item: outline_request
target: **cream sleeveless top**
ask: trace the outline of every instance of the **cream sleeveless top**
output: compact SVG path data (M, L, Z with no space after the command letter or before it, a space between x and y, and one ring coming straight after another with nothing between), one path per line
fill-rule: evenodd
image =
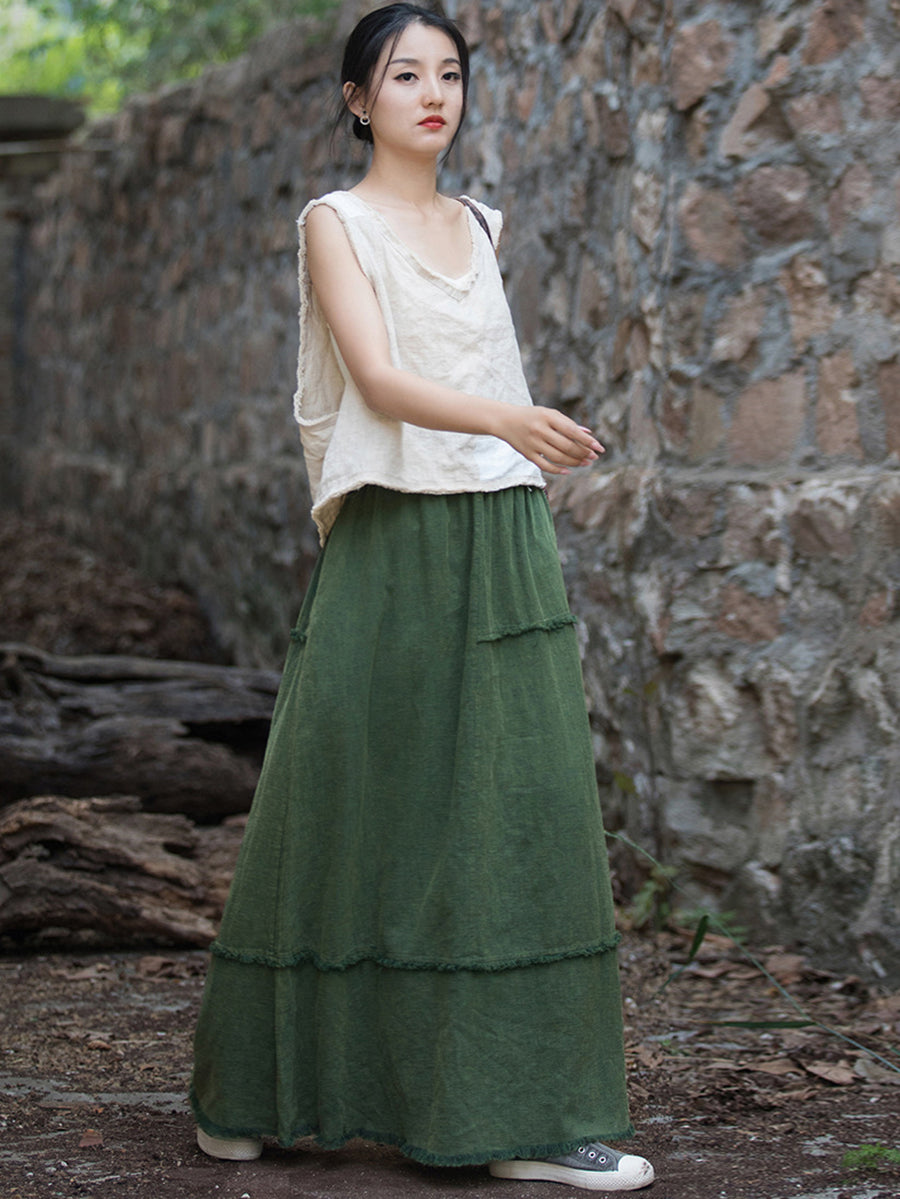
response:
M495 437L431 430L380 415L368 407L347 370L311 286L306 265L305 219L314 205L327 204L338 214L361 269L373 287L384 316L393 366L468 393L520 405L531 405L513 325L493 247L471 211L466 209L472 248L468 272L451 279L428 267L404 243L375 209L350 192L336 191L309 202L298 219L299 246L300 342L294 412L298 422L312 496L312 513L323 544L347 493L369 483L401 491L433 494L499 490L517 485L545 486L541 471L505 442ZM496 245L502 226L502 214L479 203Z

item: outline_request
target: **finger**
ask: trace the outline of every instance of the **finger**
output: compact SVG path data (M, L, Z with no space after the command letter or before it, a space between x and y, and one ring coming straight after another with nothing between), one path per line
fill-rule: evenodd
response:
M555 475L563 475L569 473L568 469L563 465L556 463L542 454L536 454L532 459L542 472Z
M577 434L570 435L570 441L580 450L587 452L595 458L601 454L605 453L605 447L596 438L590 430L580 426L576 426Z
M603 447L588 427L578 425L568 417L556 410L548 410L548 427L575 443L588 448L598 453L603 451Z
M597 453L605 453L605 447L597 439L591 429L583 426L579 426L582 432L588 435L591 440L591 446Z
M588 431L584 431L579 428L578 433L570 436L570 440L577 445L596 454L604 452L604 448L600 442Z
M584 467L597 460L597 455L593 453L582 454L568 449L564 450L551 446L547 446L535 456L542 469L548 469L548 464L561 470Z
M568 418L558 413L554 413L556 419L552 419L548 422L546 433L548 439L555 448L561 448L564 442L559 439L564 439L567 453L589 453L595 456L604 451L603 446L593 435L590 430L576 424Z
M555 461L562 461L570 465L580 464L595 461L598 455L590 446L577 443L566 435L553 432L545 434L545 444L540 451Z
M569 442L598 454L604 452L604 448L588 427L579 425L569 417L557 409L539 406L530 410L532 431L537 438L546 437L556 446L561 445L559 441L552 442L553 436L561 436Z

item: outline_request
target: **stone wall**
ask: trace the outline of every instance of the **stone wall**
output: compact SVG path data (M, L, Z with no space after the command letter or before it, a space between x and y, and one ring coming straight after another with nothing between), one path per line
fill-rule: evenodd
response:
M39 96L0 96L0 277L4 282L0 297L0 480L4 480L7 493L16 495L21 482L19 471L18 438L21 416L27 405L25 382L25 353L26 271L30 223L35 215L33 200L35 189L59 168L62 153L71 148L67 137L84 122L81 106L69 101Z
M132 100L116 117L96 122L41 195L29 245L28 396L19 442L24 482L18 494L0 498L55 517L63 528L157 577L186 584L199 594L222 640L243 664L275 663L316 550L291 404L296 358L296 216L308 192L337 185L350 164L330 161L327 107L333 93L334 50L320 28L301 23L266 37L252 56L208 73L201 81Z
M579 616L600 780L608 822L682 868L691 897L735 911L758 931L819 951L822 963L900 978L900 816L897 737L900 665L895 606L900 577L900 70L900 4L895 0L765 0L752 4L679 0L518 0L497 6L451 3L474 47L471 124L443 184L495 201L508 217L502 258L533 393L597 428L610 449L603 464L551 487L573 606ZM355 9L342 9L335 29L298 25L264 41L248 58L190 85L137 101L90 133L91 154L72 155L43 197L30 248L28 421L18 443L25 484L5 500L46 514L160 576L178 577L198 591L240 661L276 662L314 550L291 407L295 349L294 218L308 196L351 180L360 163L342 137L330 149L328 118L339 39Z

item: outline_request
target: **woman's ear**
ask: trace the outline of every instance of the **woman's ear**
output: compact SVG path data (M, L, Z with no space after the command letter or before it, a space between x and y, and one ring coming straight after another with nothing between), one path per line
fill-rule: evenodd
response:
M343 85L342 92L345 104L351 113L356 117L360 117L365 111L360 92L360 88L352 82L348 81Z

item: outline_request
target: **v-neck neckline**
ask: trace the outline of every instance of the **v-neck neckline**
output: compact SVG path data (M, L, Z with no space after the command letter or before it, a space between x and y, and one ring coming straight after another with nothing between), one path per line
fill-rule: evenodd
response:
M468 269L461 275L452 277L445 274L421 259L396 231L386 217L374 206L355 193L349 191L345 194L350 195L372 215L385 231L388 237L421 273L456 291L465 291L471 286L477 274L477 244L473 224L474 218L467 205L463 204L470 243L470 256Z

